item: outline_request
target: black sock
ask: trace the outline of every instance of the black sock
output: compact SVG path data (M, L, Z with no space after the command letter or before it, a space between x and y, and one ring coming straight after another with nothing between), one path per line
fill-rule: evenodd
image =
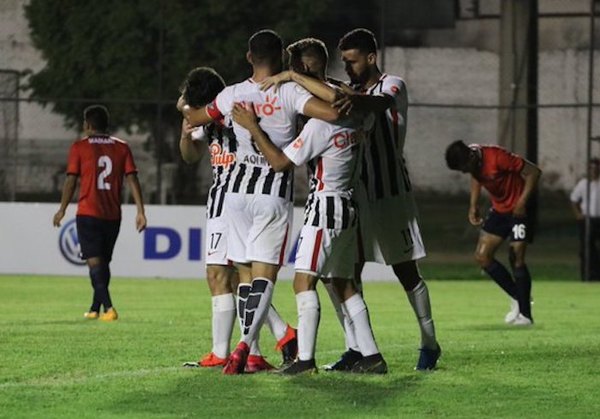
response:
M485 272L511 297L517 301L517 288L515 282L507 269L501 263L494 259L490 265L484 268Z
M532 283L530 274L526 265L519 267L515 267L513 272L516 283L517 294L517 298L519 305L520 313L532 320L531 307L531 289Z
M94 301L99 301L104 307L105 312L112 307L112 303L109 292L108 287L110 280L110 271L107 264L101 264L90 268L90 274L95 292ZM97 311L99 311L99 305Z

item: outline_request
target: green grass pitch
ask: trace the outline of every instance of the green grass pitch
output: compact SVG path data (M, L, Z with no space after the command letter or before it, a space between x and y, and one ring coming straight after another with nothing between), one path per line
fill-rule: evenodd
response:
M223 376L220 370L182 369L181 362L195 360L210 349L210 298L204 280L151 280L114 278L111 287L113 299L121 317L115 324L82 319L92 293L88 279L32 276L0 276L0 417L144 418L193 417L305 417L309 418L390 417L524 418L597 417L600 406L598 387L600 380L600 285L556 280L550 276L533 282L535 327L520 329L502 324L509 302L490 280L428 280L439 340L444 350L437 370L432 373L413 372L419 346L417 325L403 291L395 282L372 282L365 284L365 294L377 340L391 371L385 376L361 376L321 372L314 376L282 377L272 374ZM343 349L342 332L323 289L319 288L323 308L317 348L317 363L321 365L335 360ZM276 286L275 305L284 318L295 325L296 312L290 281L283 281ZM281 360L274 350L274 340L265 327L260 342L267 359L276 364ZM437 278L435 272L428 272L428 278Z

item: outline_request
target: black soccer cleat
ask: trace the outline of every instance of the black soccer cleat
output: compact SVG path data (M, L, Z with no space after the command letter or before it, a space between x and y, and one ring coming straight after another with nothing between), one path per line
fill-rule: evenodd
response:
M281 340L279 340L276 346L276 350L280 350L282 354L282 363L280 367L281 369L291 364L296 360L298 352L297 330L288 325L287 327L286 334Z
M363 357L361 353L352 349L348 349L347 351L343 353L338 361L332 364L326 365L323 367L325 371L331 372L332 371L339 371L346 372L350 372L355 363L363 359Z
M318 372L314 359L309 360L298 360L278 370L278 373L285 375L312 374L314 374Z
M387 364L384 359L380 353L376 354L365 357L358 361L354 364L351 370L352 373L369 374L386 374L388 371Z
M436 344L436 349L430 349L423 346L420 350L420 355L415 370L420 371L430 371L435 369L437 362L441 355L442 351L440 345Z

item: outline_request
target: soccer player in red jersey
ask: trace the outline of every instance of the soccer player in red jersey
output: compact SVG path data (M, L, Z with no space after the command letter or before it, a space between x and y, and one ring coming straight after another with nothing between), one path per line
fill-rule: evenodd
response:
M87 261L93 291L93 301L89 311L84 314L84 318L108 321L118 320L118 315L112 304L109 288L111 274L109 266L121 223L121 201L123 185L123 178L127 181L137 208L136 229L140 232L145 229L147 221L145 215L142 194L132 153L126 142L108 134L109 120L109 111L102 105L93 105L86 108L83 115L83 126L85 137L72 144L68 158L67 175L63 188L60 207L53 218L53 225L58 227L65 214L66 209L74 194L78 178L80 178L80 188L76 218L78 238L81 246L81 257ZM100 307L104 306L104 313L100 315Z
M470 147L460 140L448 145L445 156L449 169L471 174L470 199L468 218L471 225L482 225L475 255L476 260L486 272L513 300L511 310L505 317L505 323L525 326L533 324L531 309L531 277L525 261L526 247L532 236L530 221L527 216L527 205L542 172L537 166L523 158L499 146L471 144ZM509 258L512 271L512 276L503 264L495 259L495 252L506 238L510 239ZM493 205L484 221L479 211L479 199L482 187L488 191Z

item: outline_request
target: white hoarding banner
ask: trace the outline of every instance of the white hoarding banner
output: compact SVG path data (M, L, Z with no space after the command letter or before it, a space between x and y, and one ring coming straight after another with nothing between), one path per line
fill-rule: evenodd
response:
M139 234L135 228L135 205L123 205L123 218L111 265L113 276L136 277L188 278L205 278L205 263L204 258L206 211L205 206L170 206L146 205L148 228ZM60 228L52 227L52 219L59 205L44 203L0 203L0 274L87 275L87 268L78 256L79 250L75 222L76 203L70 204ZM292 240L286 266L282 268L279 278L292 279L295 247L303 218L303 208L295 208ZM364 279L393 279L393 273L389 267L368 263L363 274Z

